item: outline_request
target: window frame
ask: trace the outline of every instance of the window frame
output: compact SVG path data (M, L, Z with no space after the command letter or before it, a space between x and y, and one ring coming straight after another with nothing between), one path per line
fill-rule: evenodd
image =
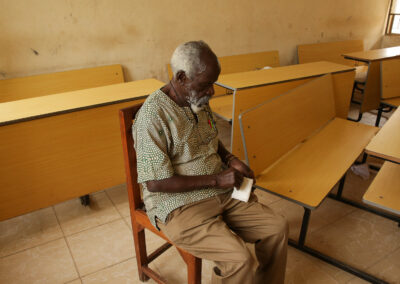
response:
M388 17L387 21L385 34L387 35L391 35L400 36L400 32L398 33L393 33L393 25L395 17L395 16L399 16L397 17L400 18L400 13L393 13L392 11L393 5L393 1L395 0L390 0L390 5L388 13ZM400 0L396 0L399 1L400 1ZM400 19L399 20L400 22Z

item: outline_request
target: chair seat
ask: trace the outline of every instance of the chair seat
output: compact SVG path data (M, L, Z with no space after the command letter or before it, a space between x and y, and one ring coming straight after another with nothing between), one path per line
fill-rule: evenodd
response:
M356 70L355 81L359 83L365 83L366 81L368 70L368 66L355 66Z

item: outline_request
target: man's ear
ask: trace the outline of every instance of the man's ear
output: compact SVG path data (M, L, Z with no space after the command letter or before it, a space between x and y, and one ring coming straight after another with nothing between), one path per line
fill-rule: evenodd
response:
M176 74L175 77L176 81L181 85L184 85L187 79L188 79L185 72L183 70L179 70Z

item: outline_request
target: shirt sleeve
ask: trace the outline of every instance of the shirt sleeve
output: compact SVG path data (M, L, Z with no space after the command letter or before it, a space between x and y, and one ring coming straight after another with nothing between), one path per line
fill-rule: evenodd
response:
M167 128L163 126L162 120L158 117L156 118L152 117L152 118L145 116L136 120L132 131L137 133L133 133L133 137L135 137L135 145L137 160L138 183L142 183L148 181L165 179L173 176L174 172L171 161L169 157L168 152Z

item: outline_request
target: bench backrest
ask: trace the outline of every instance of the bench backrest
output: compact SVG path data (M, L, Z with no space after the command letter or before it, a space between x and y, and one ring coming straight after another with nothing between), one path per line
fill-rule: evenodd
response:
M382 82L381 87L382 87L381 94L383 99L393 98L396 97L400 97L400 80L399 82L400 74L400 59L394 59L381 62L381 78Z
M221 68L221 74L228 74L232 73L249 71L261 69L266 66L275 67L280 66L279 59L279 52L275 50L274 51L270 51L253 53L236 55L219 57L218 58ZM172 70L170 64L168 64L168 73L170 80L172 77Z
M33 76L1 80L0 81L0 103L41 96L71 91L120 83L124 83L124 77L121 65L110 65L108 66L104 66L75 70L54 73L37 75Z
M318 78L291 90L256 107L246 111L239 116L241 131L246 153L246 158L250 166L257 175L277 161L281 157L322 127L335 117L335 106L332 79L330 74Z
M355 66L357 63L354 61L345 59L342 54L360 51L364 51L363 40L348 40L346 41L330 42L313 44L309 44L299 45L297 49L298 53L298 60L299 64L304 63L320 61L328 61L346 65L351 66Z

